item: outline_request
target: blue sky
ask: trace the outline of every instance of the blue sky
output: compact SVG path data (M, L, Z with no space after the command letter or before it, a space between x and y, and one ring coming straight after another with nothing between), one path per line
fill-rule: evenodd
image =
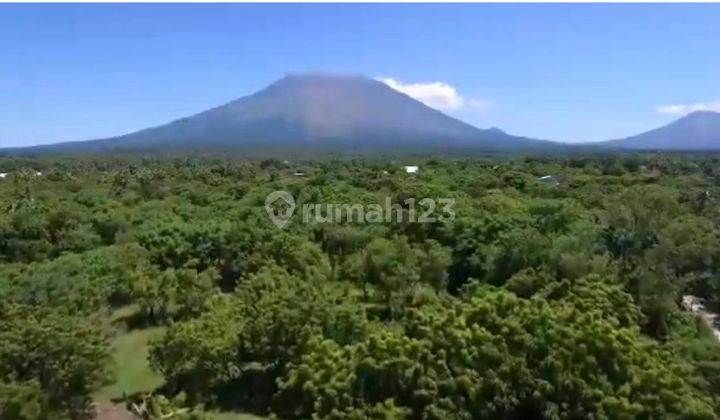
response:
M0 4L0 146L15 146L106 137L156 125L212 107L256 91L289 72L320 70L392 78L399 89L414 83L413 93L449 114L480 127L496 126L514 134L564 141L586 141L622 137L662 125L693 109L720 109L720 4L513 5L497 4L459 5L246 5L128 4L24 5Z

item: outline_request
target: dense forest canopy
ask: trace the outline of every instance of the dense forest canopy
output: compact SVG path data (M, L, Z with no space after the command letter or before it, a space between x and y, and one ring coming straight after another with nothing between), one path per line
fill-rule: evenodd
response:
M431 158L286 161L209 158L0 158L0 231L0 420L84 419L106 403L145 419L260 418L374 419L717 418L720 411L720 347L708 317L689 310L683 301L692 296L711 310L720 302L720 155L633 154L560 157L445 159ZM424 223L303 222L297 217L280 230L263 208L269 192L289 191L299 207L306 203L383 204L387 199L406 210L409 198L453 199L455 219ZM132 381L123 378L136 365L154 380ZM418 173L406 173L403 165L418 165Z

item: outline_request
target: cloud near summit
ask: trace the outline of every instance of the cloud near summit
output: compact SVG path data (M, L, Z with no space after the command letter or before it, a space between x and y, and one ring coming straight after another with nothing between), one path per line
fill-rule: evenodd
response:
M386 84L390 87L415 99L433 108L441 110L450 111L458 110L464 107L481 108L487 107L487 103L477 99L466 99L459 94L454 86L440 81L425 83L405 83L394 78L388 77L379 77L378 80Z
M687 104L665 105L657 107L656 111L661 114L679 116L683 116L698 111L709 111L720 112L720 100L712 102L706 102Z

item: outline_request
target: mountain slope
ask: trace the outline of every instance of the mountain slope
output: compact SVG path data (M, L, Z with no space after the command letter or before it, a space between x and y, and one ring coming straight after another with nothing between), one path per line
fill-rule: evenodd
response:
M609 146L629 149L648 150L720 150L720 113L708 111L698 111L681 118L667 125L633 136L621 139L604 142L601 144Z
M112 138L89 141L65 143L21 149L22 152L43 153L98 153L114 151L164 151L212 149L235 150L317 150L340 151L397 150L405 149L417 151L486 150L541 147L552 144L513 136L496 129L482 130L450 117L392 89L383 83L363 77L320 74L288 75L259 92L203 112L164 125Z

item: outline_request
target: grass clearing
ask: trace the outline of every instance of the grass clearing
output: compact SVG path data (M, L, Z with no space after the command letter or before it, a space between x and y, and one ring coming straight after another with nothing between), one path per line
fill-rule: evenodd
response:
M163 384L163 378L151 369L148 362L149 342L152 338L162 334L166 327L160 326L137 329L125 330L117 325L124 323L135 315L138 307L131 305L116 310L108 318L108 328L118 331L111 341L112 357L112 364L111 369L113 381L100 389L94 394L94 399L102 404L121 398L126 395L152 391ZM267 418L242 412L213 410L206 413L210 420L264 420Z
M108 401L135 393L151 391L161 385L163 381L161 377L150 368L148 361L149 343L150 339L162 333L165 327L152 327L144 329L138 329L120 333L112 339L111 343L113 358L113 364L112 368L114 382L103 387L96 393L95 398L102 401Z

